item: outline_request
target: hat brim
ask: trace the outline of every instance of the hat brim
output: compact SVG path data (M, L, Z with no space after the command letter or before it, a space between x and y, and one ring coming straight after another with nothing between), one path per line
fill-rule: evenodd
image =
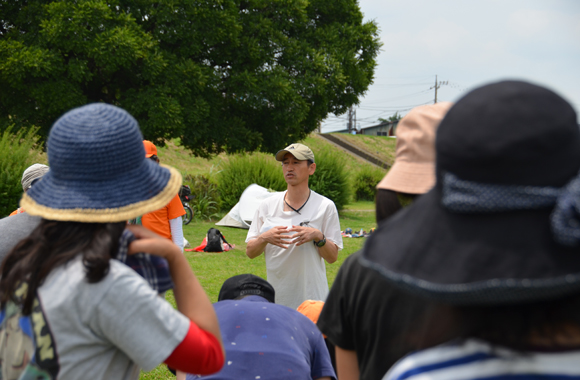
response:
M125 221L159 209L165 206L177 195L182 182L181 174L174 168L157 164L149 160L144 160L142 165L126 173L121 177L95 182L72 182L55 178L50 171L43 178L40 182L23 195L20 205L31 215L36 215L48 220L83 222L105 223Z
M470 305L520 303L554 298L580 292L580 253L578 248L571 248L559 245L553 240L549 226L550 209L517 211L489 214L459 214L448 211L440 203L441 191L438 186L419 198L413 205L384 222L367 240L360 259L361 264L376 270L393 283L406 290L433 299L453 304Z
M292 155L294 157L299 160L304 161L309 159L310 158L304 155L299 152L293 151L281 150L276 153L275 157L277 161L282 161L284 160L284 156L288 153Z
M416 194L423 194L430 190L435 185L435 163L417 163L401 161L400 160L395 162L383 179L377 184L377 189L385 189L403 193Z

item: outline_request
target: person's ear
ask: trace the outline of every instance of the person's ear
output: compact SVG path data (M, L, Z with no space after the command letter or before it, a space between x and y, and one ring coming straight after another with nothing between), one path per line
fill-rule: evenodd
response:
M309 167L309 175L313 175L316 169L316 163L312 163Z

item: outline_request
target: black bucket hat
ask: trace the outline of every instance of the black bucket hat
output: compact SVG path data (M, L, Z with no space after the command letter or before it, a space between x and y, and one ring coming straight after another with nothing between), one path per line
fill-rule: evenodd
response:
M414 204L383 223L367 241L360 259L362 264L378 271L396 286L438 301L461 305L488 305L539 301L580 292L580 132L575 111L564 99L547 89L523 82L504 81L476 89L457 102L440 124L436 140L436 160L437 184L432 190L419 198Z
M229 300L235 299L241 296L252 295L256 295L264 298L273 304L275 301L275 291L271 284L262 278L251 274L242 274L231 277L224 282L220 290L218 297L218 301Z

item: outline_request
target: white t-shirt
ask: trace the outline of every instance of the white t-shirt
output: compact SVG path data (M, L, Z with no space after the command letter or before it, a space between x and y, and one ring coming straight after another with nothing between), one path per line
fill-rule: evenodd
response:
M99 283L88 284L80 255L71 262L52 271L38 290L39 303L35 302L31 316L20 318L19 340L29 342L32 334L36 343L35 357L23 371L36 379L36 374L44 372L46 378L56 378L60 380L93 379L138 379L141 369L151 370L167 358L185 337L190 325L190 320L176 310L153 290L146 281L131 269L116 260L110 260L110 271ZM9 328L15 324L9 321L3 325ZM28 358L33 357L27 352Z
M269 244L265 247L265 256L267 272L267 279L274 288L276 293L275 299L276 303L295 309L304 301L308 299L325 301L329 291L324 260L319 254L316 246L312 242L298 246L291 244L285 249ZM246 242L276 226L298 226L302 223L308 222L307 226L315 228L321 231L328 241L335 243L339 249L343 248L341 232L337 210L333 202L327 198L311 191L310 198L301 210L299 215L296 211L284 211L284 198L286 191L276 194L264 200L256 212L248 233ZM289 236L296 232L289 232Z

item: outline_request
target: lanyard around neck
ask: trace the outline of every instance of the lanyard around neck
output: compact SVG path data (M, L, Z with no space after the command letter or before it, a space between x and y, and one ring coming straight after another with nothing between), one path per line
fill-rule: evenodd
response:
M287 192L284 196L284 203L291 209L296 212L300 215L300 210L302 210L305 206L307 203L309 199L311 194L311 190L309 190L309 194L307 199L304 203L300 208L296 209L289 204L288 203L286 200L286 196Z

